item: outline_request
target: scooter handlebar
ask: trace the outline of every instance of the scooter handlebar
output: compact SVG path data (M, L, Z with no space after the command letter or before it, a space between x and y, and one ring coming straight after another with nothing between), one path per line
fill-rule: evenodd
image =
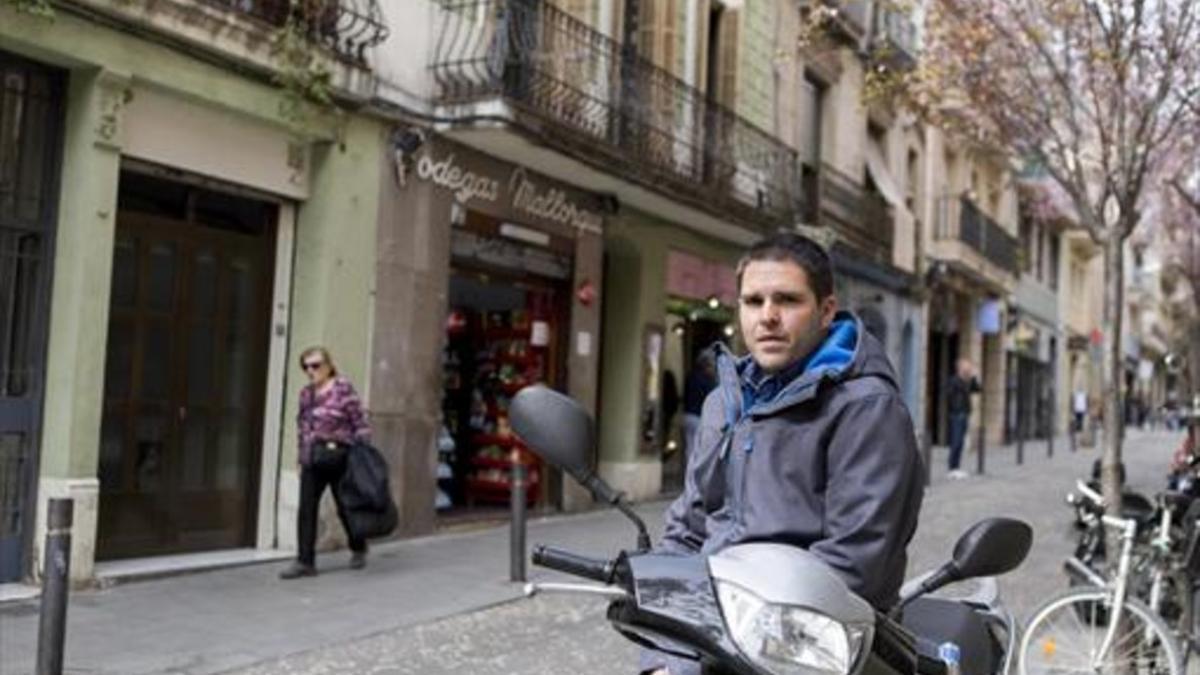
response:
M611 583L613 574L614 566L611 561L586 557L563 550L545 546L536 546L532 553L532 564L566 573L571 575L585 578L604 583Z

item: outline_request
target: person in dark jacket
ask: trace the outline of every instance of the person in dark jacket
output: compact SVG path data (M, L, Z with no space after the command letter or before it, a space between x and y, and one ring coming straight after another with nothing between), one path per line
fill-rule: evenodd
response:
M715 358L712 350L705 349L698 354L692 367L688 373L685 381L684 402L685 453L690 454L694 452L696 438L705 399L716 386L716 377Z
M949 429L949 477L953 479L967 478L968 474L960 468L961 456L967 433L971 409L971 394L982 390L975 374L974 364L968 359L962 358L956 363L956 372L947 383L947 406Z
M881 610L895 605L907 566L907 546L915 530L923 493L922 471L911 419L882 346L851 312L838 311L829 256L816 242L796 234L780 234L757 243L738 264L739 323L749 355L735 360L725 348L717 345L718 387L706 399L684 493L667 509L665 534L658 550L683 554L708 554L741 542L773 540L809 549L842 576L850 589ZM647 650L641 659L641 671L682 675L699 672L698 664Z

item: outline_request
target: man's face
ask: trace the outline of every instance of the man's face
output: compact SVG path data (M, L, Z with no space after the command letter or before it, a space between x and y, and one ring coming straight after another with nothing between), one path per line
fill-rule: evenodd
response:
M966 359L960 359L957 365L957 369L959 377L965 380L973 377L974 373L973 363Z
M779 372L811 353L823 341L838 306L833 294L819 302L809 282L807 273L796 263L789 261L754 261L747 264L742 274L739 303L739 320L743 338L753 358L760 368L769 373Z

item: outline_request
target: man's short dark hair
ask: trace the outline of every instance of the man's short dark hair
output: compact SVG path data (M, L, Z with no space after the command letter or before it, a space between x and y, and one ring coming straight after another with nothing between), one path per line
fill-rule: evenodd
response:
M781 262L786 261L795 263L803 269L818 301L823 300L834 293L834 279L830 257L823 247L808 237L795 233L787 232L769 236L755 243L740 259L737 268L737 284L740 292L744 272L749 263L759 261Z

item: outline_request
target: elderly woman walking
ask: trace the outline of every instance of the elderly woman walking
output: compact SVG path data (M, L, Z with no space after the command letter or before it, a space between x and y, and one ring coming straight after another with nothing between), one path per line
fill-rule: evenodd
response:
M319 503L326 487L335 486L345 472L347 452L354 443L368 441L371 433L358 395L349 381L338 374L328 350L323 347L311 347L301 354L300 365L310 380L300 393L298 421L299 432L300 494L297 526L298 558L279 575L283 580L316 575L315 546ZM365 539L355 538L349 529L345 511L337 490L332 489L339 517L346 528L352 553L350 567L356 570L365 566L367 546Z

